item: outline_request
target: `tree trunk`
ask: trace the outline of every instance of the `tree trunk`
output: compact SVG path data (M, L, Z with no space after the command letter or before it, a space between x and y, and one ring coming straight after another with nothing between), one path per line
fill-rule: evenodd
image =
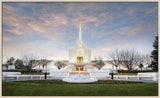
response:
M28 67L27 65L27 69L30 73L31 69L29 66Z
M43 68L44 70L44 66L43 64Z
M8 65L6 66L7 68L8 71Z

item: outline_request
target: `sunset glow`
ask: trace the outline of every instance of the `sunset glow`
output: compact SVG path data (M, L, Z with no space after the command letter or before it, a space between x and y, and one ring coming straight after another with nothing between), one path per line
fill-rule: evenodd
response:
M108 59L108 53L115 49L135 49L144 54L150 53L153 49L152 45L156 35L158 31L158 3L152 3L154 2L146 3L112 3L52 3L15 3L3 3L3 25L3 31L2 29L3 37L3 56L8 57L13 56L17 58L21 58L25 53L32 53L36 55L41 57L45 57L49 59L58 60L68 60L68 50L77 46L78 35L79 29L79 20L81 17L82 27L82 35L83 45L87 48L91 49L92 59L100 56L104 58L104 59Z

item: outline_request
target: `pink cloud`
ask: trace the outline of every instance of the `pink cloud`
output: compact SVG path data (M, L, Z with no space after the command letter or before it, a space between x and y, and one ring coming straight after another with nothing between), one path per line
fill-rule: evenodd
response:
M136 28L132 28L127 31L129 31L131 32L127 34L131 35L134 35L138 33L140 33L144 31L144 28L143 27L140 27Z
M100 49L103 51L111 51L113 49L110 47L104 47Z
M3 37L3 41L6 41L7 42L11 40L5 37Z
M61 27L57 27L57 28L52 25L49 26L46 24L41 23L37 22L31 22L27 24L29 25L29 26L32 30L37 31L38 34L46 38L48 38L52 40L56 40L60 38L58 37L60 37L58 32L60 32L56 30ZM55 28L57 29L54 29Z
M5 30L8 31L13 34L17 35L21 35L24 34L24 31L29 31L29 28L26 27L29 27L25 24L28 22L24 19L25 18L20 16L13 14L10 16L4 16L3 19L3 23L8 26L10 26L8 27L10 28Z
M18 9L13 8L12 6L4 5L5 13L3 17L3 21L5 25L9 26L9 29L5 30L17 35L25 35L27 39L28 36L32 36L32 34L38 35L51 40L51 41L48 46L51 46L57 44L61 45L61 46L48 49L48 47L43 45L49 43L42 43L40 42L32 44L26 45L27 44L21 46L19 45L12 48L13 47L7 47L7 49L6 53L13 54L13 53L18 54L19 51L22 50L22 52L28 51L47 56L49 55L53 55L53 57L58 58L65 58L69 56L66 56L69 50L62 51L64 50L55 50L60 48L58 47L65 47L66 49L65 45L69 43L65 42L64 37L72 38L73 39L77 39L69 35L70 31L69 32L68 24L72 24L69 26L75 26L73 28L77 27L77 31L74 33L78 33L79 23L79 19L81 16L82 20L82 30L86 30L84 29L87 28L87 23L93 23L90 26L92 25L96 27L115 18L117 14L117 17L122 17L123 15L124 14L118 12L116 15L115 15L111 13L96 15L91 15L87 16L84 12L84 14L80 13L88 8L88 6L81 7L77 8L81 11L76 11L75 10L76 6L66 7L71 11L75 11L74 18L67 18L64 16L62 14L68 13L68 15L71 13L65 12L61 14L53 14L55 13L53 12L48 13L46 11L57 7L54 6L52 7L47 6L43 6L42 10L43 14L40 14L40 17L37 17L36 20L31 17L27 16L19 15L16 12ZM114 32L114 28L110 33L99 34L98 33L96 37L100 38L105 36L108 34L113 35L111 34L116 35L116 34L118 35L113 37L115 38L111 38L112 40L110 44L104 44L104 46L93 49L93 55L96 56L105 56L107 55L103 53L106 53L118 47L122 47L122 44L126 49L129 45L129 42L121 37L119 36L126 35L131 36L143 32L145 28L145 30L152 30L153 26L152 27L144 25L146 26L142 27L141 25L137 25L139 26L125 28L125 27L119 30L115 30ZM129 9L128 14L133 16L134 12L134 11ZM4 41L10 41L10 37L9 39L8 36L3 38ZM33 12L33 15L36 14L37 9L33 10L32 8ZM96 9L96 7L92 5L89 7L92 7ZM151 13L152 11L148 12L145 13ZM34 46L38 46L39 47L32 47ZM60 6L63 7L63 4ZM7 34L6 32L5 37ZM42 47L39 46L40 44ZM132 41L131 44L133 44ZM45 46L46 50L44 48Z
M32 22L28 23L28 25L34 30L38 32L43 32L43 29L42 28L38 26L38 23L37 25Z
M145 14L149 14L154 12L158 9L156 7L148 10L146 10Z
M79 28L79 21L81 17L82 22L81 20L82 24L86 24L91 22L95 22L93 24L93 26L98 27L100 23L101 24L105 22L100 20L102 18L98 17L89 16L82 15L79 17L71 19L71 21L74 25L75 26L77 27L75 28ZM82 25L83 30L85 27L85 25Z
M19 30L15 29L9 29L10 30L7 30L13 34L18 35L22 35L24 33Z
M69 21L65 18L59 15L56 15L53 13L49 14L41 14L43 15L38 18L45 23L47 23L45 24L49 26L50 25L58 25L58 26L62 25L66 25L68 22Z
M120 34L129 35L130 36L134 35L145 32L146 31L152 31L154 29L152 25L151 27L150 24L144 24L146 25L143 24L139 25L141 24L138 25L134 27L128 27L123 29L123 27L121 32L120 30Z
M15 11L14 12L18 10L18 9L15 8L15 7L4 4L3 5L3 9L5 13L6 11L11 13L11 12Z
M56 39L58 38L58 34L57 34L58 32L56 31L59 27L60 29L59 25L63 25L67 24L67 23L66 19L61 18L63 17L55 16L55 15L50 18L55 20L47 20L47 18L45 17L39 18L42 20L34 20L33 18L21 15L15 13L16 11L14 7L12 10L12 6L3 5L4 9L4 14L2 14L6 16L3 16L3 23L9 27L10 28L5 30L8 31L13 34L18 35L23 35L23 34L27 35L29 33L34 33L33 30L38 32L41 35L48 38L52 39ZM32 20L31 22L27 20ZM54 29L55 27L56 29L56 30Z

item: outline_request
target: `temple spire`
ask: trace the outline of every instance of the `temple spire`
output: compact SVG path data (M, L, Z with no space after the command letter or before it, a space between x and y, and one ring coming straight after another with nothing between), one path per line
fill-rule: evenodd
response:
M81 19L80 17L80 21L79 30L79 34L78 47L81 48L83 47L82 43L83 44L82 40L82 36L81 27Z
M79 40L82 40L82 36L81 29L81 19L80 17L80 21L79 30Z

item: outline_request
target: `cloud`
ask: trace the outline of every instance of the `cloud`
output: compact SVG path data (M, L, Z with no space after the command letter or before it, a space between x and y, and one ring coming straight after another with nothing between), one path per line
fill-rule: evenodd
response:
M147 44L145 41L145 37L151 41L154 39L150 37L152 33L156 32L157 25L156 22L157 21L155 13L158 9L156 7L152 7L149 3L143 4L142 6L137 3L131 4L133 3L72 3L3 3L3 40L4 54L15 55L20 55L26 51L34 53L41 56L47 56L53 59L68 59L68 49L76 47L76 41L78 37L79 23L79 18L82 18L82 34L84 42L86 41L87 47L92 49L92 56L100 56L107 57L107 53L111 51L116 48L125 48L136 47L143 48L144 44L146 44L146 47L152 47L152 43Z
M3 37L3 41L6 41L7 42L11 40L5 37Z
M26 32L28 32L29 34L30 29L30 27L29 29L27 25L26 25L28 21L27 22L27 17L22 15L22 16L18 14L17 13L17 9L14 8L14 7L3 4L4 9L3 12L3 24L7 26L8 26L8 28L4 30L7 31L13 34L17 35L21 35L25 33Z
M110 47L104 47L100 49L105 52L106 51L111 51L113 49Z
M22 35L24 33L17 29L8 29L10 30L6 30L16 35Z
M53 14L55 13L52 13L48 14L41 14L43 15L38 18L45 23L47 25L55 25L53 26L58 25L58 26L61 25L66 25L68 22L68 20L61 16L57 15Z
M32 33L32 34L37 32L37 34L38 32L41 36L51 39L58 38L58 33L57 29L59 28L61 29L58 24L63 24L64 26L67 22L62 19L59 17L54 17L57 19L55 19L56 21L45 20L45 17L44 20L40 17L40 20L34 20L34 18L22 15L23 14L17 14L14 9L13 11L11 8L13 7L9 6L4 5L4 6L6 10L3 11L6 12L2 15L4 15L3 18L3 24L4 24L10 28L4 30L7 31L13 34L17 35L21 35L25 34L26 35L30 33ZM36 32L33 32L33 30L36 31ZM7 10L6 8L7 6ZM51 18L53 18L52 16Z
M11 13L16 12L18 9L16 7L10 6L4 3L3 4L3 13L9 13L7 12Z
M145 12L145 14L150 14L156 11L157 10L156 6L155 8L150 9Z

